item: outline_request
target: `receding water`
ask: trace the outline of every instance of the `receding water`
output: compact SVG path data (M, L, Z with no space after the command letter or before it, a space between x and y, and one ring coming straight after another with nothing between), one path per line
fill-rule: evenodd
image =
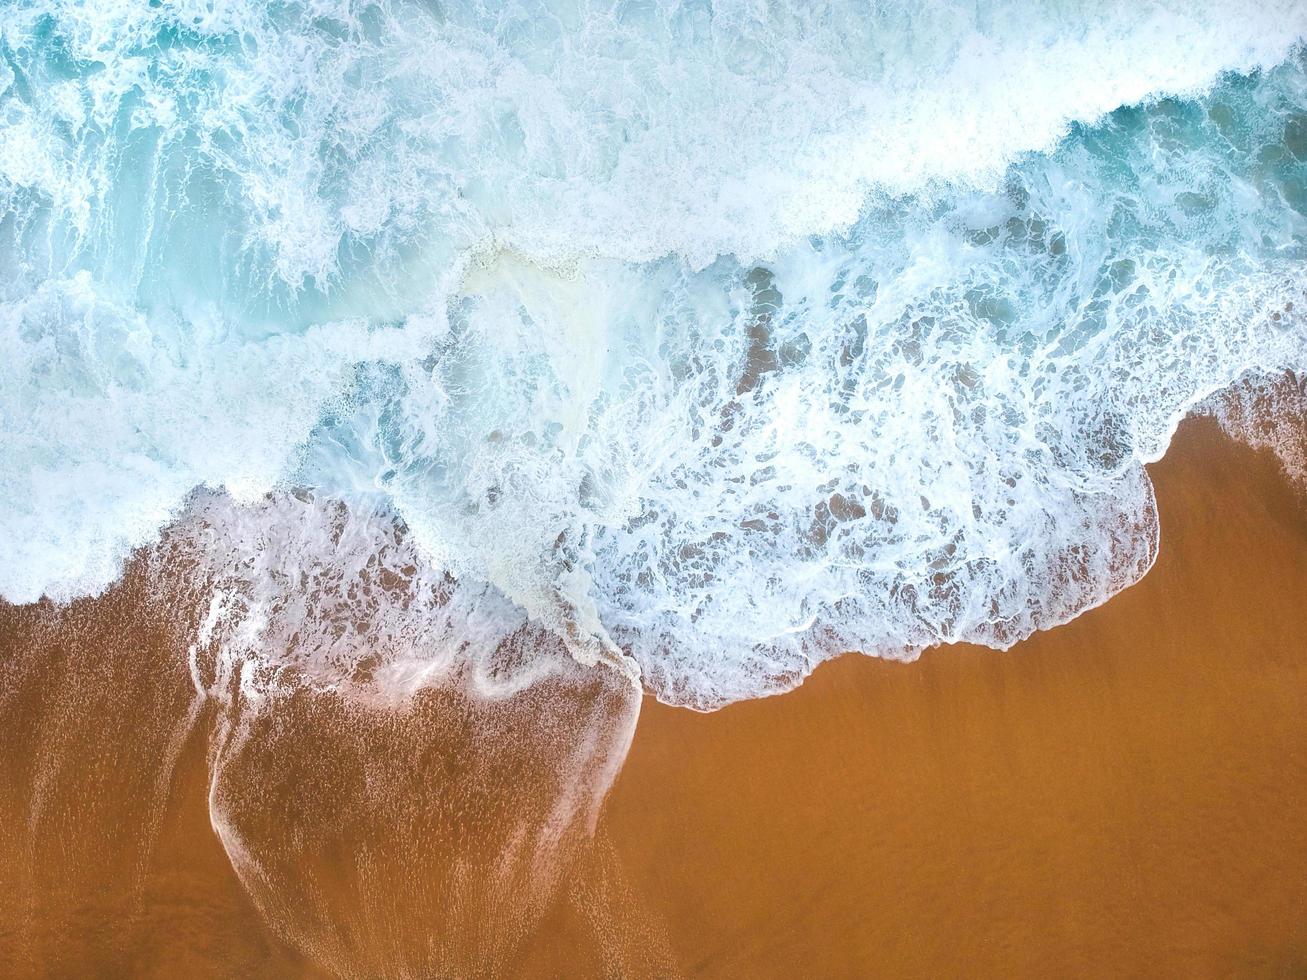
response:
M520 689L548 670L523 651L506 671L488 652L523 628L551 632L581 664L609 663L666 701L703 708L790 688L824 658L849 648L899 658L952 639L1003 646L1076 615L1141 577L1157 553L1157 521L1144 463L1159 458L1184 413L1249 372L1268 377L1307 366L1307 64L1299 43L1307 18L1301 3L808 5L789 11L749 4L446 4L407 2L20 2L0 11L0 591L13 603L99 592L119 575L126 555L160 536L199 555L190 587L208 611L195 647L227 651L200 687L243 662L250 691L278 675L407 691L450 669L471 670L485 690Z

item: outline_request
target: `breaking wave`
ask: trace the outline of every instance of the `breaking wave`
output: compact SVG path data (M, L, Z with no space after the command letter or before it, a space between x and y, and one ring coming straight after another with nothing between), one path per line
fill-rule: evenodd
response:
M14 603L95 593L114 580L131 550L153 544L195 572L185 585L208 610L192 653L197 686L220 683L213 643L248 652L247 693L286 677L407 689L453 670L485 694L519 691L559 665L532 652L563 645L578 662L611 664L666 701L703 708L792 688L822 659L849 648L899 658L950 640L1005 646L1101 602L1145 573L1157 552L1157 516L1144 464L1161 457L1180 418L1238 380L1307 369L1307 69L1300 2L804 4L791 11L753 3L477 4L356 0L181 2L18 0L0 15L0 594Z

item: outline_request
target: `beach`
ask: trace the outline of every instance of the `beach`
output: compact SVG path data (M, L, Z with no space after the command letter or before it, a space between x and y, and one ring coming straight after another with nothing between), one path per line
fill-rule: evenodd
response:
M560 839L544 835L562 789L549 778L571 743L554 735L579 716L621 719L630 707L614 691L571 689L517 704L518 729L458 726L477 710L433 698L417 709L351 711L329 696L310 695L225 762L216 706L197 699L188 666L173 651L175 623L138 566L104 595L60 609L0 609L0 971L6 975L281 976L424 974L695 976L1297 976L1307 971L1307 786L1307 504L1270 454L1232 442L1210 418L1185 421L1164 460L1152 467L1162 528L1160 556L1145 580L1071 622L1002 651L960 646L930 650L910 664L849 655L821 666L798 690L701 714L643 699L630 750L592 829L579 816ZM210 772L223 764L227 843L250 858L243 883L212 824Z
M932 4L356 0L122 2L0 1L0 977L660 978L1174 976L1307 977L1307 106L1307 4L1302 0L1151 0L1146 4L944 0Z
M800 690L779 698L738 704L704 717L647 703L630 758L610 800L605 828L635 889L662 914L682 968L700 976L887 975L1299 976L1307 969L1307 667L1302 629L1307 611L1307 508L1270 457L1229 442L1208 419L1183 426L1166 458L1153 468L1163 529L1159 560L1142 582L1070 623L999 653L970 647L933 649L908 666L849 656L819 668Z

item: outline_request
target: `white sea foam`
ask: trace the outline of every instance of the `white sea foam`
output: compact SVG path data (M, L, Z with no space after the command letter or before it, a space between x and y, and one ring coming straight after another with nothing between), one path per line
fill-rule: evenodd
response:
M437 648L465 629L491 650L528 623L561 638L579 660L633 667L662 699L703 707L784 689L840 648L904 657L929 644L966 639L1004 646L1103 600L1147 571L1158 539L1145 463L1161 455L1181 415L1246 372L1303 369L1307 243L1307 74L1292 46L1307 24L1301 3L872 5L547 4L491 10L458 3L82 3L24 0L0 13L0 593L14 602L102 589L129 550L155 538L199 485L228 495L195 497L175 539L202 545L215 629L230 649L301 651L271 666L330 684L357 677L359 648L390 650L362 673L398 685L451 667ZM404 580L392 590L371 580L382 566Z

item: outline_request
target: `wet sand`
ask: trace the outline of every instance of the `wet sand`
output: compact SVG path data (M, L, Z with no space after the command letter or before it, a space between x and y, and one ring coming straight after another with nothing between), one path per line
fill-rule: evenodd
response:
M188 671L172 654L175 615L136 574L102 598L58 613L0 608L0 975L13 976L317 976L327 960L341 973L573 976L1307 975L1307 501L1285 481L1273 457L1230 442L1210 420L1187 421L1166 459L1153 468L1163 529L1160 559L1145 581L1073 622L1002 653L962 647L933 651L907 666L850 655L822 667L796 692L701 715L644 701L631 751L589 844L554 848L556 860L543 871L529 859L559 795L557 779L524 775L549 770L573 748L559 731L626 710L611 693L579 690L516 705L517 730L538 733L544 747L504 754L457 722L472 710L435 699L401 716L349 712L328 699L269 716L223 766L224 811L249 858L242 884L209 821L210 770L222 725L217 706L197 701Z
M1307 976L1307 502L1288 486L1272 456L1230 443L1210 420L1187 421L1166 459L1153 468L1163 529L1160 557L1145 581L1062 628L1039 634L1004 654L964 646L932 651L910 666L849 656L820 668L800 690L779 698L738 704L706 717L646 703L631 755L611 797L605 827L635 888L662 913L678 962L697 976L890 975Z

